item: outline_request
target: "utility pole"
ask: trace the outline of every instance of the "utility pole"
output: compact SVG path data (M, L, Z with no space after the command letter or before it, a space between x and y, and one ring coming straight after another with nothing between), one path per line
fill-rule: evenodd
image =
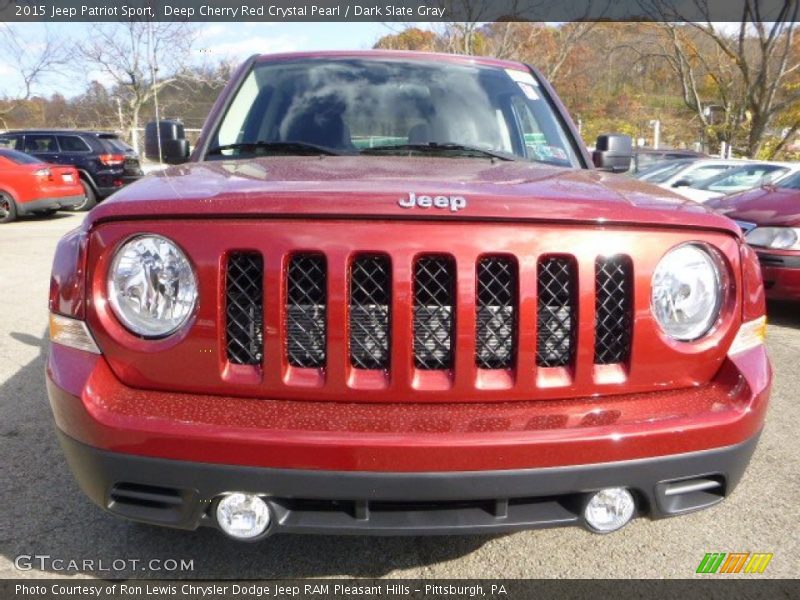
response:
M117 96L116 100L118 116L120 132L124 134L124 121L122 109L122 104L121 99Z
M163 166L163 158L160 123L160 115L157 91L157 74L158 68L156 62L156 49L154 44L153 29L153 25L152 21L148 21L148 47L150 56L151 78L155 112L156 130L159 163Z
M652 126L654 131L653 136L653 148L658 150L660 143L660 132L661 124L659 119L650 120L650 126Z

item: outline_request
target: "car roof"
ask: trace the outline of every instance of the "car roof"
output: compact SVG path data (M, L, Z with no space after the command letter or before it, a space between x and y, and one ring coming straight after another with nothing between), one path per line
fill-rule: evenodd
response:
M80 135L109 136L117 136L119 135L115 132L90 130L81 130L61 128L51 128L47 129L27 129L11 130L4 133L7 134L46 134L67 135L65 134Z
M688 157L705 157L705 154L693 150L685 149L676 149L660 148L656 149L652 148L636 148L635 151L638 154L654 154L658 155L665 154L674 154Z
M487 57L443 53L421 52L398 50L384 50L356 50L344 51L340 50L295 52L257 55L255 60L260 63L266 62L312 58L327 58L334 59L339 58L390 59L407 59L438 63L443 62L489 66L499 68L509 68L528 71L529 67L520 62Z

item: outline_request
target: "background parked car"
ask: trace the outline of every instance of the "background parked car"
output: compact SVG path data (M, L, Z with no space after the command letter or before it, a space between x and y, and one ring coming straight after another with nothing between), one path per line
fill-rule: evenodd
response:
M14 150L0 148L0 223L10 222L18 216L34 214L50 214L62 208L72 208L81 204L85 201L84 191L77 171L74 167L49 165L36 158Z
M661 149L639 148L634 154L630 172L634 174L638 173L656 164L661 162L685 159L691 159L706 158L705 154L689 150L671 149Z
M0 148L5 147L22 151L48 163L71 165L77 169L84 189L85 201L74 210L89 210L99 201L126 185L141 178L143 174L137 154L115 134L88 131L54 130L27 130L9 132L0 136Z
M744 165L744 161L738 160L714 159L681 159L657 163L635 175L637 179L658 185L663 188L668 189L680 194L683 189L697 183L705 181L724 172Z
M706 202L712 199L734 194L758 187L762 185L777 182L787 176L800 170L800 164L765 162L751 162L743 166L724 172L704 181L698 182L681 189L681 194L698 202Z
M767 296L774 299L800 300L800 170L776 183L724 198L710 201L708 206L737 221L745 233L747 242L756 249L760 262Z

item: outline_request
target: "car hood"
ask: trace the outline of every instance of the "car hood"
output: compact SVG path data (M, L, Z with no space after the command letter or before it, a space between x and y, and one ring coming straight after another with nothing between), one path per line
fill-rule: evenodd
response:
M758 188L710 202L706 205L720 213L734 219L750 222L762 226L800 226L800 191L768 186Z
M657 187L622 176L591 170L566 169L533 163L432 157L346 157L272 157L247 160L196 162L174 167L151 175L119 191L91 212L88 223L120 218L143 217L282 216L402 219L527 220L635 224L662 226L691 226L737 232L736 225L702 206ZM434 196L462 196L467 206L457 211L447 208L402 208L397 202L410 194Z

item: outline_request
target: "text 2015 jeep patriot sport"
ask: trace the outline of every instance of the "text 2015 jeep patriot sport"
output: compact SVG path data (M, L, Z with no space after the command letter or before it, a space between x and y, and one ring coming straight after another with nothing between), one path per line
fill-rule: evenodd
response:
M50 299L52 345L47 370L49 396L63 449L79 484L94 502L117 516L178 528L217 527L234 538L255 540L276 532L399 534L494 532L578 523L598 532L613 531L638 514L656 518L710 506L732 493L748 462L764 422L772 373L763 343L765 303L758 263L734 222L661 190L606 172L627 168L631 143L621 136L604 136L591 158L551 87L536 71L522 64L474 57L388 52L338 52L253 57L241 67L214 106L190 161L135 183L92 211L82 226L61 240L53 266Z

